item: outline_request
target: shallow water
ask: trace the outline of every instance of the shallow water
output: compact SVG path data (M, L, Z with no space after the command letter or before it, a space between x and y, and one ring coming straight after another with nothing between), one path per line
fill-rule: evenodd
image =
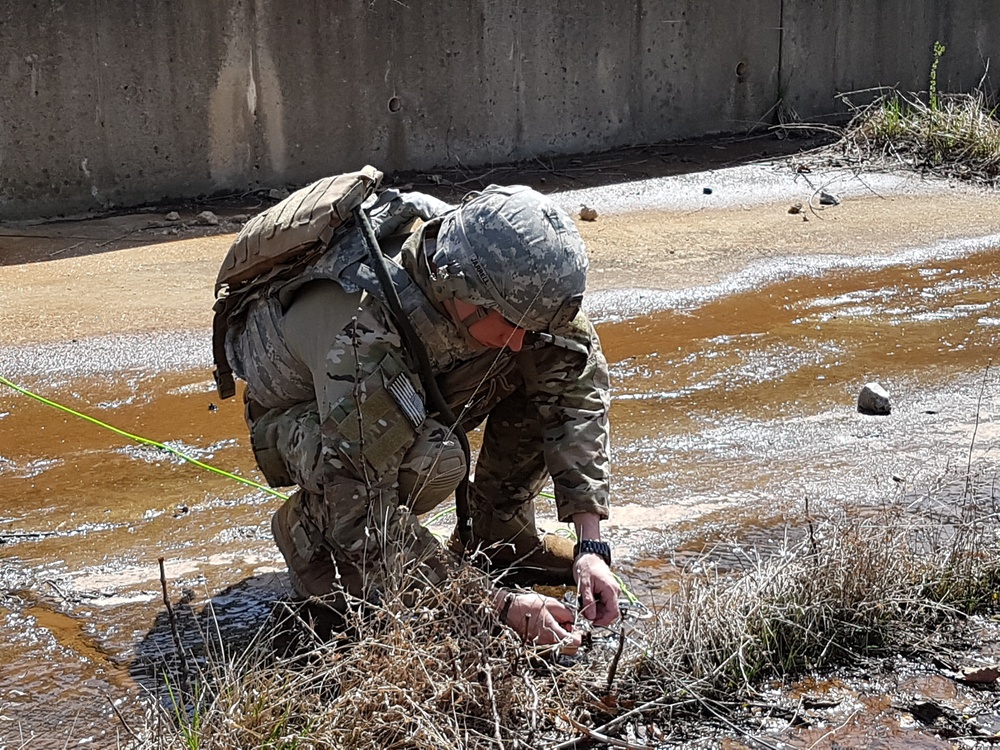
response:
M598 327L614 376L615 509L610 529L620 564L639 590L667 587L676 569L667 552L700 549L705 539L723 526L748 539L788 508L809 498L864 506L931 481L948 467L992 457L1000 395L991 363L1000 342L1000 250L959 258L819 271L678 309L656 311ZM168 595L189 639L214 626L228 634L260 624L288 586L267 526L277 499L14 392L0 387L0 720L0 746L19 747L32 734L43 745L92 739L92 746L113 746L123 732L108 703L113 698L125 712L135 705L136 686L155 687L155 665L175 651L165 617L158 559L163 558ZM53 359L47 375L20 375L21 385L131 433L160 441L209 463L257 480L237 400L219 403L206 368L131 371L122 362L173 361L172 352L133 354L105 341L99 346L115 367L82 374L68 360L86 361L86 342ZM872 379L886 387L894 399L891 417L862 416L854 409L858 390Z

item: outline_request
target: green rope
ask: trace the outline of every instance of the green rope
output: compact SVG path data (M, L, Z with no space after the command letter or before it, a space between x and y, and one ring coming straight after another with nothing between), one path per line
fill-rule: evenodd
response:
M195 466L263 491L282 500L287 500L288 496L270 487L216 467L194 458L168 445L124 431L88 415L72 409L19 386L0 375L0 384L6 385L14 390L39 402L79 418L110 431L118 435L142 444L154 447L174 455Z

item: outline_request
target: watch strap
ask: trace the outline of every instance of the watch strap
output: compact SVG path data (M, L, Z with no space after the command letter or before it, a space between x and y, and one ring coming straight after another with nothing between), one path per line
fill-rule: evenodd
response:
M602 558L609 567L611 566L611 548L609 543L604 541L592 540L585 539L577 542L574 547L574 559L583 554L596 554Z

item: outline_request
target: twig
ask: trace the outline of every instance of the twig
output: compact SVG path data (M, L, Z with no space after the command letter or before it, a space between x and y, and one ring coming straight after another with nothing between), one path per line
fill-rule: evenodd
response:
M163 602L167 611L169 624L181 667L181 673L182 683L186 690L190 686L190 676L187 663L172 606L169 599L167 585L164 562L164 557L158 558Z
M51 587L63 601L70 601L70 597L64 592L61 589L54 581L50 580L46 580L45 583Z
M616 738L601 734L577 721L568 715L560 714L561 718L568 722L578 731L583 733L589 738L612 746L624 748L631 750L654 750L653 746L644 744L640 745Z
M666 704L662 697L650 701L625 713L618 716L595 729L594 731L604 733L618 726L634 716L639 715L653 708L672 708L698 702L693 699ZM555 746L550 750L567 750L572 747L577 743L577 739L572 740Z
M494 721L494 735L499 747L504 746L501 728L501 721L499 716L493 684L491 664L487 661L485 664L485 669L487 690Z
M971 493L971 468L975 443L980 422L980 415L983 397L986 387L988 374L992 363L992 357L987 363L983 376L983 381L978 396L974 427L969 449L966 476L966 494Z
M618 632L619 638L618 646L610 666L607 681L606 691L610 693L613 685L620 659L624 650L625 640L624 628Z
M537 732L538 714L539 699L537 690L530 678L530 674L526 672L522 676L530 692L532 697L531 707L529 712L530 720L528 738L528 742L532 743Z
M69 731L66 736L66 739L63 745L63 750L67 750L69 748L71 739L75 736L75 730L77 725L80 718L80 709L74 715L73 723ZM21 747L25 747L28 745L24 745Z
M138 734L134 731L121 713L110 696L105 696L109 703L113 711L125 729L134 740L141 741L141 739Z
M0 544L6 543L9 540L44 538L74 533L72 531L68 532L55 531L47 532L40 532L20 532L0 534Z
M699 698L700 704L731 730L744 737L752 743L756 743L769 750L779 750L778 746L770 743L751 734L745 730L740 728L727 717L713 707L707 699Z
M130 230L116 237L107 240L102 242L96 243L95 246L101 248L125 239L130 235L134 233L139 230Z
M819 745L822 741L843 729L859 713L860 709L853 712L840 724L822 735L805 750L812 750Z
M500 168L493 168L477 176L472 177L452 183L453 186L462 186L472 182L481 182L488 176L496 172L500 171Z
M810 513L808 494L805 498L805 514L808 527L810 552L815 557L818 551L815 537L812 517Z
M861 168L860 167L853 169L854 175L853 173L854 178L858 181L874 195L879 198L885 200L885 196L881 194L873 188L865 181L861 175Z

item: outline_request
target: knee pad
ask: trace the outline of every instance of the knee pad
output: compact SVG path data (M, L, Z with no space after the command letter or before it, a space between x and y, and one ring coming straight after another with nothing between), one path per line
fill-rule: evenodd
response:
M416 440L406 453L399 469L399 486L401 500L417 515L428 512L453 494L459 484L466 475L467 467L465 455L458 438L443 425L428 417L421 426Z
M273 408L251 420L248 410L251 446L259 467L269 485L276 487L298 485L312 492L320 492L323 473L321 441L317 408L314 401L289 408Z

